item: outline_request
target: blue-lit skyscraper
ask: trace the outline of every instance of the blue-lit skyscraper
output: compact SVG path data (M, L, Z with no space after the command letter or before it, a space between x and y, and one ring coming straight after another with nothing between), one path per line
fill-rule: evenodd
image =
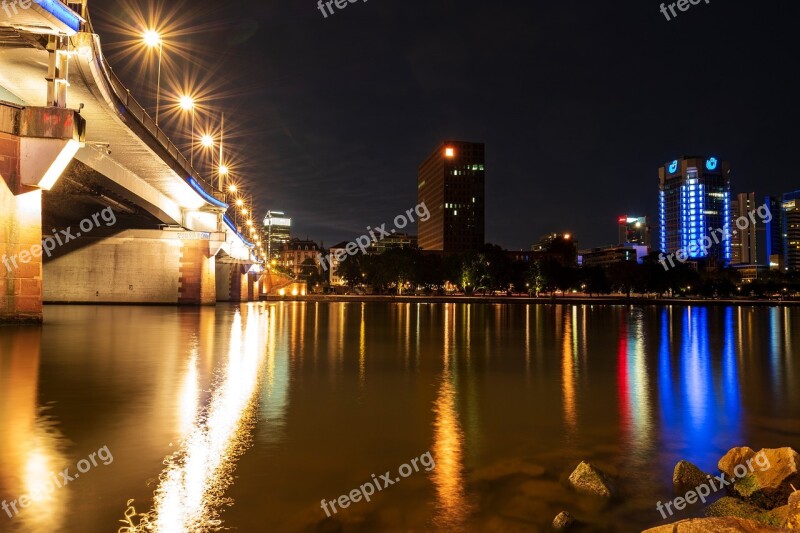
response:
M728 266L731 261L731 240L717 230L730 229L730 172L729 163L713 157L683 157L667 163L659 169L659 223L658 247L666 254L675 253L682 249L692 261L706 260L709 266ZM712 238L712 246L707 250L701 246L705 237Z

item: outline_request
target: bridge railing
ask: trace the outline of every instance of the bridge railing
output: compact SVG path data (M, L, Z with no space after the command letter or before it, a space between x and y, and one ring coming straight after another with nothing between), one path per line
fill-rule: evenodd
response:
M97 55L103 67L114 91L130 115L135 118L178 163L188 176L194 177L202 186L206 192L218 199L223 199L223 194L201 176L193 167L188 159L182 154L178 148L169 138L164 131L160 129L141 104L133 97L131 93L119 79L102 56Z

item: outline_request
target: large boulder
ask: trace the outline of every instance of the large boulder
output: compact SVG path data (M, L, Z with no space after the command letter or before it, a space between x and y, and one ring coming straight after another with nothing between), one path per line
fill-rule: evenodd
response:
M755 451L748 447L737 447L730 450L719 460L718 465L719 471L724 473L729 478L735 478L734 471L736 466L743 464L746 466L746 461L755 455Z
M688 490L693 489L708 482L708 475L702 471L696 466L688 461L682 460L676 464L673 475L673 485L678 493L684 493Z
M601 471L589 463L584 461L579 464L569 477L569 482L573 489L579 492L596 495L608 499L613 498L616 494L615 487L609 478Z
M769 526L750 520L740 518L728 517L722 517L718 518L703 518L689 519L645 530L643 533L707 533L711 532L716 533L764 533L781 532L786 531L780 528Z
M736 496L765 509L771 509L785 505L793 491L792 484L800 486L800 455L789 447L776 449L763 449L739 464L744 466L734 466L732 478L734 482L731 491Z
M787 522L786 527L790 529L800 529L800 491L796 491L790 495L787 508Z
M709 505L705 510L703 514L707 517L730 517L741 518L755 521L765 525L779 527L785 527L786 522L787 510L786 506L767 511L756 506L732 497L726 496Z

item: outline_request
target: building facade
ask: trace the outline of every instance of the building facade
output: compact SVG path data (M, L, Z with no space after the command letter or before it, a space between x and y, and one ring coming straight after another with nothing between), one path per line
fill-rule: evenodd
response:
M267 253L267 257L270 261L279 258L283 245L288 243L291 238L291 218L286 217L285 213L276 211L268 211L264 219L263 240Z
M766 253L759 254L759 249L765 247L766 228L763 222L757 220L756 224L752 223L752 219L749 214L755 211L758 207L755 193L740 193L731 200L731 220L734 221L741 217L751 221L744 229L736 227L735 233L731 238L731 265L755 265L760 264L765 265Z
M584 250L579 252L579 265L586 268L597 267L607 267L618 263L627 262L632 262L641 263L648 253L648 247L644 245L624 244L620 245L595 248L589 250Z
M712 232L719 236L719 230L730 229L730 163L711 157L682 157L666 164L659 169L659 227L658 244L660 251L666 254L685 252L689 261L707 261L709 266L726 266L730 264L732 253L731 240L724 233L708 250L702 246L703 238L712 236Z
M369 246L368 253L381 254L391 249L414 249L418 248L418 236L404 233L396 233L372 242Z
M629 245L650 247L650 228L648 224L647 217L635 216L626 216L620 216L618 220L619 236L618 244L623 245Z
M314 269L319 270L319 265L318 258L320 254L320 248L315 242L307 240L291 239L289 242L282 245L278 257L278 264L298 277L309 271ZM310 267L311 263L305 262L309 259L313 260L313 267Z
M800 190L783 194L782 209L783 238L784 246L784 266L786 271L800 271Z
M769 264L770 270L775 270L783 272L785 270L784 241L783 215L782 200L780 197L770 196L766 196L764 203L768 208L772 217L765 225L765 263Z
M418 175L418 202L426 205L431 215L426 221L420 220L418 241L420 249L450 252L464 252L476 250L485 243L485 144L456 141L443 143L421 164Z

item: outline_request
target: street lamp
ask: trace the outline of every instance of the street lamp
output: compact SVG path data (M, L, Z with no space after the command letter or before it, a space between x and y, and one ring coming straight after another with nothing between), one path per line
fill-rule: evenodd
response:
M159 52L157 82L157 92L156 107L155 122L158 127L160 102L160 89L161 69L163 53L163 41L159 33L156 30L151 29L144 31L143 38L145 45L149 48L153 48L158 47Z
M191 127L190 150L190 164L193 168L194 142L195 108L195 101L191 96L185 95L180 97L179 104L182 110L191 112Z

